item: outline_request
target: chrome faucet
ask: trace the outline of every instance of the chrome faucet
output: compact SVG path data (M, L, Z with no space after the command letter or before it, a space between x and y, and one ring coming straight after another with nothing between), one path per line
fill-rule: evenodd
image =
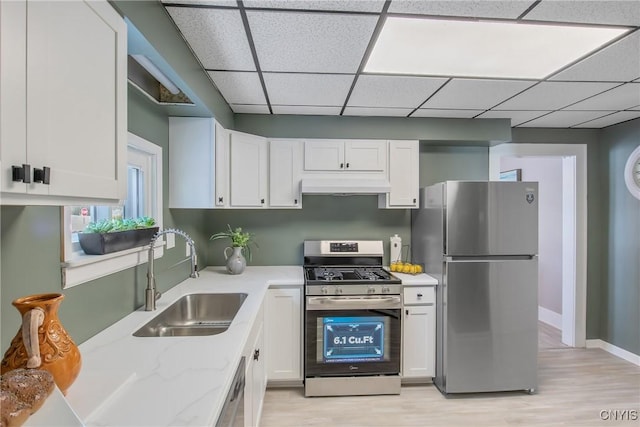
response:
M199 276L197 271L195 246L193 241L189 235L183 231L176 229L168 229L157 232L151 239L148 254L147 286L145 292L145 311L151 311L156 309L156 300L160 298L161 294L156 289L154 270L154 248L156 240L163 235L171 233L179 235L183 237L189 246L190 250L189 254L191 266L190 278L196 278Z

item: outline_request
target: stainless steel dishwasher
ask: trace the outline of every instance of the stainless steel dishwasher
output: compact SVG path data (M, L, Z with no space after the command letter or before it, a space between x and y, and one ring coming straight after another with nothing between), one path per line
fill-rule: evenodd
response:
M231 386L226 398L221 412L215 427L244 427L244 398L245 376L245 357L242 357L239 363Z

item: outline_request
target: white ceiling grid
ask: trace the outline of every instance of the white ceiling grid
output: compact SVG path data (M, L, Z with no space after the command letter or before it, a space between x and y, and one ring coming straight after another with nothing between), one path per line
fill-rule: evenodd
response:
M477 1L395 0L162 0L177 27L234 112L241 114L284 114L409 117L490 118L509 118L513 127L555 127L600 128L640 117L640 1L634 0L540 0L481 0ZM461 19L494 19L516 22L534 21L539 22L627 26L630 31L618 40L541 80L505 79L441 76L423 76L363 73L362 68L375 41L376 31L388 16L406 16Z

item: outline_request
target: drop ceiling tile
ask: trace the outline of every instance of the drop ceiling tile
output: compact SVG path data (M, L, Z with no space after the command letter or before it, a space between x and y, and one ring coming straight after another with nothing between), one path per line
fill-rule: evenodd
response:
M598 118L611 113L611 111L556 111L520 125L518 127L564 128L568 128L590 120Z
M385 76L361 75L358 79L348 103L349 106L358 107L382 107L405 108L414 109L424 102L424 101L448 80L444 78L415 77L409 76Z
M384 116L401 117L405 117L414 110L410 108L386 108L364 107L346 107L343 115L348 116Z
M342 106L345 100L352 83L354 76L348 75L312 74L270 73L265 73L264 78L269 98L272 105L290 105L325 106Z
M578 125L573 127L580 128L601 128L605 127L626 121L638 118L640 117L640 112L635 112L626 111L622 112L618 112Z
M244 0L245 7L250 8L265 8L288 9L323 10L342 11L375 12L381 12L382 8L384 4L384 0L353 0L349 1L341 0Z
M356 73L377 21L377 16L315 13L269 12L248 11L247 15L260 64L262 71L313 72Z
M549 113L551 111L497 111L494 110L485 112L476 118L507 118L511 119L511 126L514 127L520 124L541 116Z
M626 82L631 81L640 75L640 30L626 37L550 78L550 80L579 81L611 81Z
M472 118L483 112L484 110L455 109L428 109L420 108L410 116L413 117L427 117L450 118Z
M225 99L230 104L262 104L266 105L266 101L262 87L257 72L208 72Z
M168 11L189 45L206 69L233 70L241 70L254 71L255 67L240 14L238 10L229 10L198 8L166 7Z
M335 106L331 107L323 106L301 106L279 105L272 105L272 107L274 114L297 115L339 115L342 107Z
M574 82L543 82L528 89L524 92L510 99L494 108L498 110L551 110L560 109L618 85L614 83L596 83Z
M270 114L269 110L267 105L252 105L234 104L230 104L231 109L236 113L245 114Z
M487 110L514 95L533 85L536 82L530 81L503 80L461 79L453 79L422 106L423 108L446 109L476 109Z
M534 2L533 0L511 1L507 0L497 1L470 1L464 0L460 1L406 0L393 0L389 8L389 13L402 13L434 15L474 17L495 18L510 18L514 19L521 15Z
M628 83L582 101L568 107L564 110L623 110L628 109L640 104L640 83Z
M584 0L558 1L543 0L523 18L527 20L534 20L599 24L622 25L640 25L640 10L637 0L608 0L604 1Z

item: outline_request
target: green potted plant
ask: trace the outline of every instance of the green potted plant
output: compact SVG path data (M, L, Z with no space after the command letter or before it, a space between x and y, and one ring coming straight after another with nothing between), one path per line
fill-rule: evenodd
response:
M257 243L253 240L254 236L252 233L244 232L240 226L234 229L232 229L228 223L228 230L213 234L210 238L210 240L226 239L231 239L231 247L226 247L224 250L224 254L226 261L226 269L229 274L241 274L244 270L246 266L246 260L243 254L243 250L251 260L251 245L258 247ZM229 254L229 250L231 250L231 254Z
M133 248L149 244L151 239L159 229L155 224L155 219L144 216L143 217L128 219L117 218L101 220L88 224L84 231L78 234L79 243L85 253L91 255L101 255Z

